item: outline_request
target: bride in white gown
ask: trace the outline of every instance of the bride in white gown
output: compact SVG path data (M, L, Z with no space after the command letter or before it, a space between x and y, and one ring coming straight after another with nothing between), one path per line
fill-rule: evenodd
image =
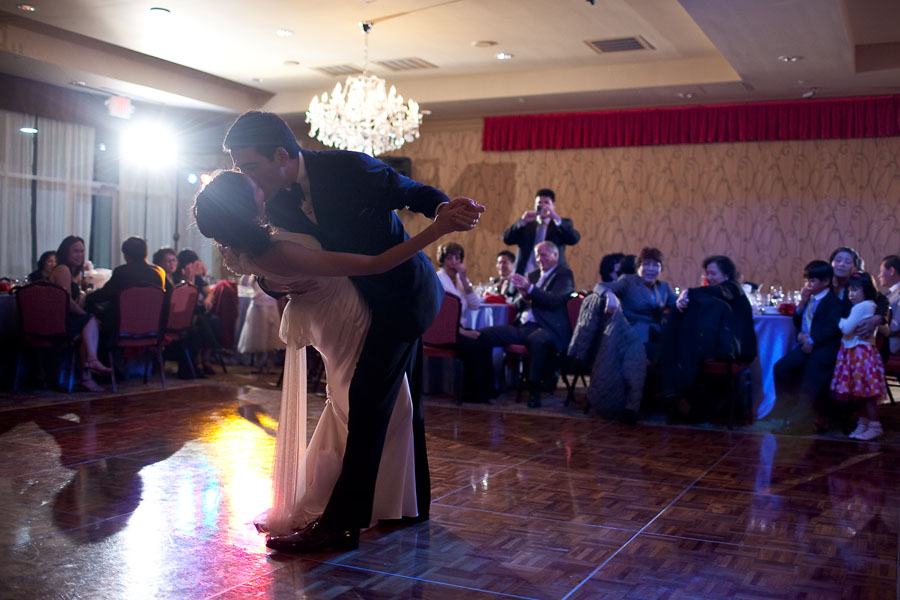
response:
M322 514L339 475L346 446L350 383L370 322L370 311L349 276L381 273L401 263L448 232L469 230L475 225L446 210L420 234L379 255L369 256L323 251L315 237L271 229L262 224L263 192L248 178L236 172L222 171L198 194L193 211L200 232L220 243L227 268L240 274L255 274L274 284L290 285L296 283L303 293L291 294L282 318L280 336L287 346L284 379L273 472L273 506L256 520L257 527L271 536L288 534L301 528ZM392 413L377 476L372 521L417 516L412 426L412 406L408 383L404 380ZM327 380L327 401L308 447L305 443L307 406L305 346L313 345L323 357Z

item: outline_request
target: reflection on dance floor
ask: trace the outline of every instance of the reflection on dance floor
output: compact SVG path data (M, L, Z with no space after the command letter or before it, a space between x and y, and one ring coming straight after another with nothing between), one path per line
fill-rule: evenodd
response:
M426 412L434 500L430 522L413 525L382 524L362 533L359 551L298 557L269 554L251 522L271 501L269 480L279 404L278 392L212 384L157 393L0 410L0 598L468 598L777 598L893 598L897 592L898 526L900 519L900 450L897 446L645 425L633 428L593 419L427 405ZM323 406L320 399L310 402L309 432Z

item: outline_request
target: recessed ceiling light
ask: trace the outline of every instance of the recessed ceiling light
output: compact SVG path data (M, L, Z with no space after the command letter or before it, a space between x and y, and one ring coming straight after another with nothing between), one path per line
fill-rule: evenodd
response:
M249 80L252 82L257 83L261 83L263 82L263 78L258 77L254 77Z
M496 58L501 61L506 60L511 60L514 56L515 55L509 53L503 52L496 54Z
M69 82L70 84L71 85L79 87L86 87L86 82L78 80L74 80Z
M283 62L284 66L299 66L300 62L296 60L286 60Z
M695 94L691 92L680 92L676 95L680 98L688 100L695 98Z
M29 127L20 127L19 131L26 134L35 134L39 133L37 128Z
M37 8L36 6L28 4L18 4L16 8L25 12L36 12Z
M149 10L154 14L161 14L159 15L167 14L171 13L170 9L169 9L162 7L151 7Z
M289 37L293 36L293 32L292 30L284 29L277 29L276 31L276 35L280 37Z
M801 56L785 55L777 56L777 60L781 62L787 63L798 62L804 58Z
M472 45L475 47L482 48L496 46L499 42L488 40L483 40L472 42Z

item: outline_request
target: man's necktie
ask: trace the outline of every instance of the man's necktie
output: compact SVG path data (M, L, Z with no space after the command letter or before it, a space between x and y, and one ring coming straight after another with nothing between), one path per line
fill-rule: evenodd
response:
M813 317L817 304L817 300L815 297L811 297L809 302L803 314L802 331L804 333L809 333L811 329L811 325Z

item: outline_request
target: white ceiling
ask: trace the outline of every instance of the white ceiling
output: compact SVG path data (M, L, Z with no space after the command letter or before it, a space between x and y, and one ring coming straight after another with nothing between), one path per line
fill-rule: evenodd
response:
M441 0L32 0L36 12L18 10L18 0L0 0L0 72L65 86L78 79L91 90L165 104L237 112L260 106L286 115L304 112L312 96L331 89L344 78L325 75L316 68L340 65L363 67L364 39L357 22L368 19L377 23L369 37L370 71L392 82L404 96L415 98L433 119L539 112L797 98L815 88L818 97L900 93L900 0L594 0ZM641 35L654 49L600 55L587 46L585 41ZM375 62L416 57L438 67L394 72ZM778 56L802 56L798 62L780 63ZM513 53L513 60L497 61L497 52ZM475 47L475 41L496 41L495 47ZM278 28L294 31L290 38L275 35ZM154 14L153 6L169 8L169 14Z

